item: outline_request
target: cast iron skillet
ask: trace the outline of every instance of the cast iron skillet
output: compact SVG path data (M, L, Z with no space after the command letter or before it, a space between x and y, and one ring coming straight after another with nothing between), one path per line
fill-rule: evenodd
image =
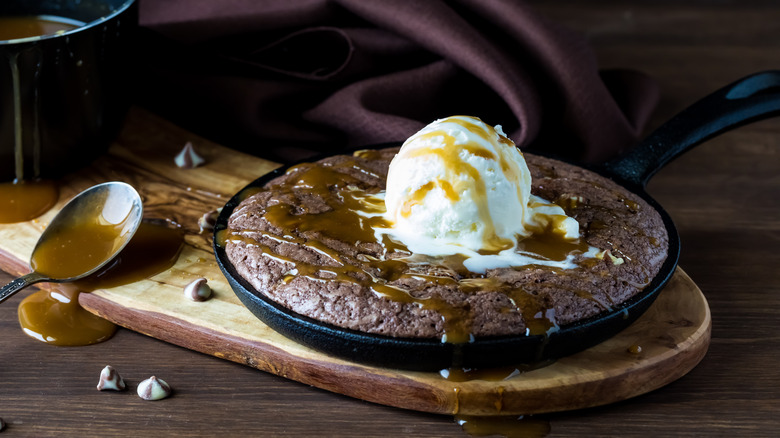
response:
M780 110L780 71L767 71L749 76L713 93L693 105L666 123L623 157L591 170L609 178L641 197L660 213L669 236L669 250L667 259L658 274L645 289L624 303L591 318L567 325L548 335L483 337L466 344L448 344L436 339L397 338L354 331L333 326L298 314L265 297L239 275L227 258L224 248L218 245L215 233L215 254L219 265L237 295L247 308L271 328L300 343L328 354L367 364L402 369L436 371L452 367L483 368L539 362L572 354L606 340L632 323L648 308L671 277L678 263L680 244L677 231L669 215L644 190L649 179L669 161L707 139L741 124L767 117ZM224 207L216 223L215 232L225 229L229 217L239 202L238 193ZM252 182L246 188L262 186L288 169L280 168Z

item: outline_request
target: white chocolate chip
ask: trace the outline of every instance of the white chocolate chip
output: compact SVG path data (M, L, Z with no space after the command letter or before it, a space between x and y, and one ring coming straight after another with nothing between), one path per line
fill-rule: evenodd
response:
M625 261L623 258L617 257L613 255L612 254L610 250L604 250L595 254L595 258L600 259L598 260L603 260L608 257L611 262L615 265L620 265L624 263Z
M152 401L164 399L171 395L172 391L171 387L163 380L153 376L139 383L137 390L138 396L144 400Z
M196 153L192 144L192 142L187 142L184 147L174 159L175 164L180 168L191 169L199 166L205 163L205 159Z
M576 206L584 205L586 202L585 198L581 196L571 196L569 199L569 204L571 208L578 207Z
M212 290L207 283L207 280L204 278L199 278L187 284L184 288L184 292L185 296L194 301L200 302L208 300L212 295Z
M219 215L222 210L221 206L220 208L208 212L201 216L198 221L198 225L201 233L213 230L217 219Z
M123 391L126 387L125 383L119 374L114 368L108 365L101 371L99 381L97 385L97 389L101 391L106 390Z
M619 257L616 257L611 254L611 252L608 252L607 254L614 265L620 265L624 263L624 259Z

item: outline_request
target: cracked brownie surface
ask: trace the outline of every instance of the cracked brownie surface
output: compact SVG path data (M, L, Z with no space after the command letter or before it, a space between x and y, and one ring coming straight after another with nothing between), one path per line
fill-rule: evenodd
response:
M609 180L587 170L555 160L529 154L524 155L532 176L532 193L557 204L580 223L580 242L564 244L547 235L523 240L523 250L551 257L572 254L577 267L568 270L532 265L488 270L484 275L467 271L458 256L434 258L410 254L403 245L374 233L374 228L388 225L379 218L361 217L356 211L380 212L384 206L376 200L383 190L390 161L398 149L392 148L336 156L294 167L245 198L230 216L225 243L226 254L238 273L264 295L299 314L343 328L396 337L441 338L451 342L464 342L473 337L544 333L605 311L635 295L658 273L667 255L668 237L661 216L641 198ZM585 255L589 247L597 249L596 257Z

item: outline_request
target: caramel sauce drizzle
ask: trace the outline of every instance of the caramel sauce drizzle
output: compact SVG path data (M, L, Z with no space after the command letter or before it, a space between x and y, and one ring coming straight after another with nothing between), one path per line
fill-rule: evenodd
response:
M423 140L441 137L443 146L434 148L416 148L405 153L411 157L433 156L443 163L448 174L445 181L438 181L436 185L444 190L447 198L456 202L459 198L458 194L466 191L464 185L473 187L476 192L472 199L477 205L480 220L484 225L483 240L487 249L496 253L514 246L514 241L498 236L487 202L487 189L479 171L470 164L459 157L461 151L498 163L507 180L516 183L518 199L523 199L520 190L520 171L518 166L506 150L515 150L515 145L494 130L487 132L483 127L462 119L450 118L447 123L455 123L482 138L498 138L500 142L507 146L511 145L511 149L497 149L498 157L491 151L476 142L456 146L456 138L443 130L435 130L419 135L418 139ZM411 212L411 207L424 199L427 192L435 187L427 183L409 197L408 205L402 206L402 213L406 218ZM446 181L454 181L463 182L452 187Z
M421 204L429 192L436 188L441 189L449 200L456 203L460 198L460 196L448 181L440 180L436 181L430 181L416 190L409 199L405 202L401 208L401 215L404 217L409 217L412 212L412 207L416 205Z
M98 217L92 222L77 222L40 243L30 262L33 270L51 278L60 279L70 278L93 270L104 260L118 249L118 238L124 233L128 217L117 223L108 223L103 217Z
M41 150L40 134L36 113L32 118L32 129L28 136L31 141L25 141L23 107L26 96L22 96L21 79L18 62L19 57L15 50L11 50L6 58L8 62L1 69L9 68L12 96L8 108L11 112L13 123L2 128L13 130L13 146L15 181L0 183L0 223L16 223L31 220L43 214L55 205L59 196L59 191L54 181L40 180ZM50 16L2 16L0 20L0 41L49 35L77 28L84 23L62 17ZM33 173L32 178L24 175L25 145L29 145L31 151ZM32 99L33 113L38 111L37 99Z
M46 343L62 346L82 346L102 342L112 337L116 330L116 326L112 323L89 312L81 307L78 303L78 297L81 292L78 288L71 284L57 284L52 286L52 290L40 290L26 297L20 304L18 310L18 317L23 331L29 336Z
M495 250L508 249L513 243L496 235L495 226L490 213L487 201L487 190L478 170L458 157L460 149L454 146L455 138L442 131L434 131L424 135L423 139L438 136L443 136L446 147L433 149L429 148L413 150L408 153L413 157L427 155L432 155L437 157L443 162L448 173L466 177L476 192L473 199L477 206L480 220L485 226L483 237L486 247ZM457 184L453 188L456 193L461 193L465 188ZM411 198L422 199L419 193L413 193ZM448 175L448 180L462 181L458 178Z
M262 219L272 227L268 231L233 229L219 230L216 236L217 244L223 246L232 241L259 248L263 256L271 258L287 268L279 283L288 284L298 276L317 281L338 281L356 284L369 289L379 296L394 301L412 304L439 312L442 316L444 327L443 342L463 343L472 341L470 309L452 306L438 296L415 297L399 284L399 280L418 280L430 284L455 285L466 294L489 290L505 293L513 304L509 311L521 311L530 335L546 335L558 329L554 312L546 308L539 297L495 279L471 273L463 266L464 255L433 257L411 253L401 244L382 234L380 239L373 228L387 228L390 224L383 218L384 204L377 196L378 188L365 189L365 183L343 173L350 169L358 169L366 175L373 174L359 163L359 159L366 156L355 154L357 158L336 164L308 163L290 168L284 181L265 189L252 189L254 194L264 190L274 190L275 198L280 200L314 194L328 206L321 211L305 211L282 202L268 205L262 213ZM570 253L588 249L586 242L568 242L548 233L525 238L520 249L547 258L562 260ZM274 247L287 244L301 245L326 259L328 266L309 264L280 254ZM335 251L327 245L327 239L336 239L358 247L367 244L379 248L377 256L359 252L353 255ZM439 268L435 274L427 273L419 267L432 265ZM313 237L316 230L322 237Z
M59 189L53 181L47 180L15 180L17 181L0 183L0 223L4 224L28 221L43 215L55 205L59 197Z
M58 20L59 17L48 18L41 16L9 16L5 17L0 17L0 40L8 40L33 37L53 34L70 30L77 28L79 26L66 19Z
M114 324L87 311L79 305L78 298L81 293L128 284L149 277L165 270L174 265L183 246L183 235L180 230L174 229L156 223L143 222L129 243L117 256L114 260L91 275L73 283L50 283L47 289L40 290L26 297L20 304L18 310L19 321L24 333L43 342L60 346L80 346L93 344L107 340L115 333L116 328Z
M509 438L542 438L548 436L551 431L551 427L549 421L531 416L479 416L455 415L455 422L460 425L463 431L471 436L497 436Z

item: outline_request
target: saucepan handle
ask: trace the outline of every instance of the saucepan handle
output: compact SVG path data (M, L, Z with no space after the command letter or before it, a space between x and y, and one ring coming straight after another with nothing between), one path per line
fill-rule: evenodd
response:
M644 187L652 176L669 162L683 153L706 140L728 130L759 119L766 118L780 111L780 71L767 71L754 74L739 80L701 99L661 126L626 154L605 164L603 170L622 179L627 182Z

